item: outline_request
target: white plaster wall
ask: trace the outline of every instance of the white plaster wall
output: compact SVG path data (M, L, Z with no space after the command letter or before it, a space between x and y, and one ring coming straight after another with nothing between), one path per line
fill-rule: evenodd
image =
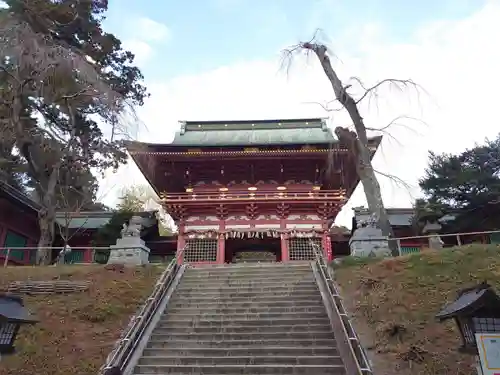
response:
M286 226L287 229L322 229L322 225L318 223L319 224L313 224L315 223L309 224L306 223L302 224L295 224L287 223Z
M250 224L226 224L225 228L227 229L225 230L234 229L248 229L250 228Z
M185 231L194 230L219 230L219 225L186 225L185 227Z
M280 228L280 224L257 224L256 223L255 228L266 229L278 229Z

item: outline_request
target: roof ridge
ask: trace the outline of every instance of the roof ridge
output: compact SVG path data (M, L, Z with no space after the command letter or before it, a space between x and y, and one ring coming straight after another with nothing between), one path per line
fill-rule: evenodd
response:
M43 207L23 192L14 187L6 182L7 181L0 180L0 189L15 199L37 212Z

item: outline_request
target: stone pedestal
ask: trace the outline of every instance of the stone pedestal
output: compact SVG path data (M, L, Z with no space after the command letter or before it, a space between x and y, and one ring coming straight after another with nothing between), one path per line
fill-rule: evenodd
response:
M374 227L363 227L355 230L349 242L352 256L361 257L381 257L390 256L390 251L387 237L382 235L382 231L378 228Z
M149 256L150 250L140 238L141 237L134 237L131 236L118 239L116 245L109 246L111 249L109 258L107 264L120 264L134 266L149 264Z

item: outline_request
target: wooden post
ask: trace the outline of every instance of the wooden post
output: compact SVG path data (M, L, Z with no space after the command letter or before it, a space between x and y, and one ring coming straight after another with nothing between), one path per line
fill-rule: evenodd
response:
M397 241L397 246L398 252L400 256L402 255L401 248L401 243L400 239L395 240ZM390 238L389 241L391 240Z
M4 263L4 267L7 267L8 266L9 256L10 258L10 253L11 249L9 248L8 248L5 255Z

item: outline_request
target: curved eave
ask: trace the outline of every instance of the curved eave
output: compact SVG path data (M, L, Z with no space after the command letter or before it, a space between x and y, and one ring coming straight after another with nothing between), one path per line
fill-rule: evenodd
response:
M19 191L5 182L0 180L0 188L4 193L12 198L17 202L23 206L28 208L34 212L34 213L38 213L41 209L41 205L40 205L31 199L23 193Z
M210 156L215 152L223 156L223 154L228 148L237 146L219 147L197 147L206 150L188 152L188 149L197 148L194 146L188 146L160 143L148 143L132 141L127 143L127 151L147 181L158 195L161 193L152 180L152 174L148 173L147 171L145 158L163 156L167 157L171 155L179 155L183 154L188 158ZM247 156L262 156L276 154L282 150L269 150L269 152L259 151L242 151L242 157ZM382 136L369 137L369 145L372 150L371 158L373 158L382 140ZM347 150L347 146L337 141L335 144L325 144L325 148L330 148L333 146L337 149L343 149ZM351 188L346 195L349 199L361 180L358 179L354 181ZM241 148L262 147L272 147L272 145L253 145L255 146L242 145ZM313 152L316 150L305 150L303 152ZM297 146L305 146L305 144L297 144ZM289 152L294 150L285 150ZM301 149L296 151L302 152Z
M132 157L139 155L166 155L174 153L178 153L187 152L191 149L203 149L207 152L223 152L230 148L257 148L274 147L287 146L287 149L293 150L293 146L301 147L310 145L327 149L333 148L340 149L347 149L347 145L341 143L337 141L329 143L325 142L310 144L312 143L280 144L254 144L250 145L246 144L237 144L224 146L192 145L182 145L171 143L149 143L133 141L127 143L127 150ZM368 141L370 147L376 152L382 140L382 136L377 136L375 137L370 137Z

